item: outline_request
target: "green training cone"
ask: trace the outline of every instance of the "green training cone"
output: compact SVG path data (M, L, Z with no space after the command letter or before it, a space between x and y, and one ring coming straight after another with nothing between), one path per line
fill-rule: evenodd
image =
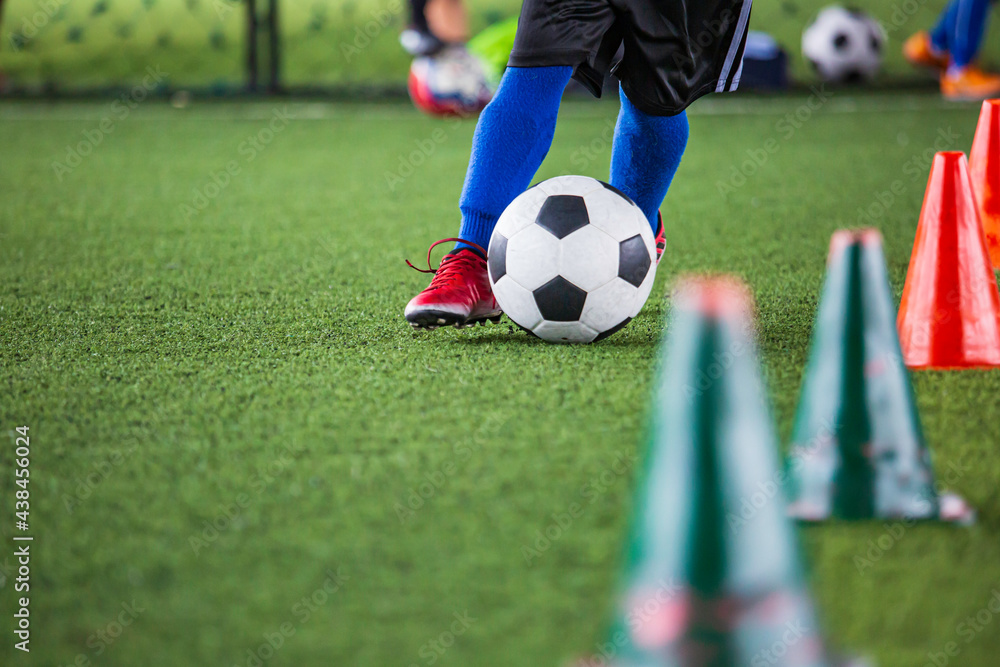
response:
M643 477L639 483L626 558L624 589L608 639L583 665L709 667L747 667L760 664L798 667L831 665L819 633L814 608L804 582L792 522L786 517L774 426L763 387L752 327L752 301L746 288L732 278L683 280L676 291L664 349L666 355Z
M957 496L936 492L929 451L925 443L912 390L899 343L896 320L879 232L871 228L858 231L839 230L831 239L826 278L814 327L811 349L796 416L788 465L791 482L789 514L802 520L894 518L927 519L972 522L975 513Z

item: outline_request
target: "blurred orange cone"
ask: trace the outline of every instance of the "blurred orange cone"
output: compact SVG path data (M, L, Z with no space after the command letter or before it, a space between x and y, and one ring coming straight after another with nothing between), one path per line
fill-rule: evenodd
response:
M978 204L991 261L994 268L1000 268L1000 100L985 100L982 108L969 161L973 188Z
M1000 366L1000 296L992 268L964 153L943 151L935 156L917 230L897 320L902 351L906 365L916 369Z

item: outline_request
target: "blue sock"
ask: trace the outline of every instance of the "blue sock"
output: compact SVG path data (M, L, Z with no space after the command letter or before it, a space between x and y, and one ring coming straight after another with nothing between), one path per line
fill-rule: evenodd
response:
M685 111L673 116L651 116L636 108L621 90L621 108L614 136L610 178L611 184L629 196L645 214L655 234L657 225L657 213L678 168L688 140L689 128Z
M508 68L493 99L480 115L473 141L472 152L460 203L462 222L458 237L486 248L498 218L511 201L527 188L550 148L555 128L559 106L564 89L572 74L573 67ZM471 247L460 242L455 248Z
M935 48L950 51L954 67L964 67L972 62L979 50L987 22L989 9L989 0L952 0L931 33L931 40Z

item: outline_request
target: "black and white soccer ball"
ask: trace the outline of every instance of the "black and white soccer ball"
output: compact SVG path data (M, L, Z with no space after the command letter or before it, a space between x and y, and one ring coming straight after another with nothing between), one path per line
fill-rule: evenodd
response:
M872 79L880 71L886 36L882 26L869 15L859 10L849 9L839 6L830 6L821 10L814 22L804 31L802 39L802 50L805 57L824 80L832 82L857 83Z
M592 178L580 176L562 176L539 183L516 198L502 214L493 233L488 250L489 277L499 307L519 326L548 342L587 343L611 336L637 315L648 298L655 277L656 251L653 233L644 214L627 196L608 184Z

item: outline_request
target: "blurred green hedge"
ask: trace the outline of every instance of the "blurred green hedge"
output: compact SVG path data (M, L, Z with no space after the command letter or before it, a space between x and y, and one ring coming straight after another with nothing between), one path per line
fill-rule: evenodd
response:
M6 0L0 20L0 88L74 90L127 85L141 80L150 66L164 73L170 87L214 88L223 91L239 88L245 80L246 6L243 0ZM280 3L283 83L293 87L398 86L404 82L409 60L398 44L397 35L406 21L406 0L297 0ZM869 0L865 8L883 22L890 37L882 83L927 78L908 67L898 51L905 36L932 23L944 2L923 0ZM813 76L798 54L801 31L825 2L811 0L757 1L750 26L772 34L790 52L794 78L808 82ZM474 32L518 12L521 0L468 0ZM984 60L1000 62L1000 21L992 21Z

